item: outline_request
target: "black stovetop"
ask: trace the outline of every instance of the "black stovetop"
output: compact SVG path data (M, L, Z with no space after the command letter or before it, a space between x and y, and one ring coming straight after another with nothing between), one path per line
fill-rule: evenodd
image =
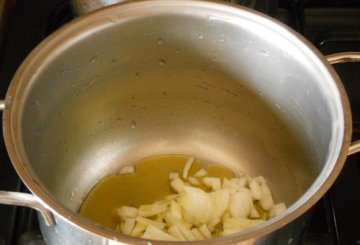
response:
M274 17L288 25L306 37L324 54L346 51L360 51L360 0L237 0L241 4L247 4L264 13ZM0 47L0 98L4 98L7 89L14 73L22 61L31 50L49 34L65 23L73 19L68 0L10 0L7 4L7 15L5 29L0 34L3 41L3 47ZM307 214L311 219L302 239L290 244L317 245L360 245L360 153L348 157L344 168L335 184L321 200ZM27 244L37 245L44 244L39 231L36 214L33 210L27 208L10 206L0 205L0 245ZM335 66L344 84L349 97L352 109L354 130L353 136L354 140L360 138L360 63L339 64ZM27 191L17 176L8 158L2 137L0 143L0 190Z

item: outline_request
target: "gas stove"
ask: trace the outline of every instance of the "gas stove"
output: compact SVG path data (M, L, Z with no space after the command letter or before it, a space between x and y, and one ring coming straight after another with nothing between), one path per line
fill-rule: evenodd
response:
M303 35L315 45L324 55L347 51L360 51L360 1L355 0L234 0L231 2L255 9L275 18L284 23ZM0 98L4 98L6 92L14 73L22 61L37 44L54 31L74 18L70 7L69 0L19 0L15 1L7 0L1 0L0 5ZM343 170L334 185L327 193L302 219L307 221L300 224L301 235L299 239L287 240L285 244L312 245L353 245L360 244L360 192L357 187L360 186L360 153L348 157ZM36 212L28 208L0 205L0 245L36 245L45 244L42 239L37 220ZM349 97L353 116L353 140L360 139L360 63L337 64L335 67L343 82ZM28 192L13 168L6 151L2 137L0 143L0 190Z

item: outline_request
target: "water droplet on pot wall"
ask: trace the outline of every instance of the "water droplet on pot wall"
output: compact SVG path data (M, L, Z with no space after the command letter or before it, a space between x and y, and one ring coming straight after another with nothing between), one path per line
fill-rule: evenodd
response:
M97 58L98 57L94 56L90 59L90 63L94 64L95 62L96 64L97 59Z
M114 57L114 60L113 58L111 62L112 64L112 69L113 71L116 70L117 61Z
M137 124L135 120L133 120L130 122L130 126L132 129L136 128Z
M163 59L159 59L158 62L160 66L162 66L166 64L166 61Z
M159 38L157 42L159 46L160 45L163 45L164 44L164 40L160 38Z

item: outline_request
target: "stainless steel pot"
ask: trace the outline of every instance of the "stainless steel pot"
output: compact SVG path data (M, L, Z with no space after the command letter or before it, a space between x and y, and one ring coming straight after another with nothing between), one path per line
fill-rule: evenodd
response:
M130 0L71 0L71 6L74 12L78 15L83 15L91 12L98 9L115 4L128 1Z
M233 235L207 241L190 242L196 244L265 244L282 227L289 225L321 198L337 177L348 154L359 151L359 142L350 146L351 130L351 116L348 101L340 80L332 67L318 51L298 34L272 19L248 9L217 2L174 0L151 0L113 6L82 17L65 26L42 42L25 60L12 80L5 99L3 118L3 130L7 149L13 164L21 178L33 194L0 192L0 203L32 206L41 211L40 225L47 244L156 244L161 242L141 240L106 230L78 215L77 211L87 193L101 178L117 172L121 166L151 155L178 153L193 155L204 160L218 161L235 170L242 170L252 175L262 174L268 179L276 199L285 201L289 207L285 212L257 227ZM359 52L328 57L330 62L359 60Z

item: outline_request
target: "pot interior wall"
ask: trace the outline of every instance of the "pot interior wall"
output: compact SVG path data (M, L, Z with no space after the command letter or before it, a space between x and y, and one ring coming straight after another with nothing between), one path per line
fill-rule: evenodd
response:
M30 76L23 110L19 114L21 125L21 135L26 161L39 181L54 198L76 212L88 192L101 178L117 172L121 166L151 155L178 153L193 155L205 161L219 162L228 166L235 171L244 171L254 176L262 175L267 178L277 200L284 200L289 205L296 201L311 185L325 165L332 137L334 110L323 89L327 82L324 75L317 69L305 52L280 31L270 30L259 22L249 20L247 15L237 17L239 21L223 21L222 17L212 18L195 13L186 15L167 8L168 14L146 15L136 18L125 12L125 20L116 19L121 12L100 21L94 17L94 21L79 31L76 27L60 34L51 42L62 40L59 46L45 49L46 57L38 60L42 62L35 75ZM90 30L95 22L98 28ZM324 80L323 85L318 80Z

